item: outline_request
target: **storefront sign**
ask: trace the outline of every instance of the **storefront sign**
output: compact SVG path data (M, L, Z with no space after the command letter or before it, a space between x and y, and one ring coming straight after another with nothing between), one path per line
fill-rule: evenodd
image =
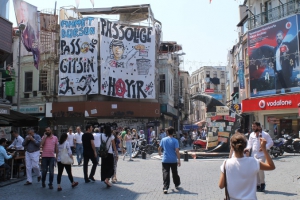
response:
M278 96L266 98L260 98L247 100L243 100L242 103L242 112L248 112L264 110L270 110L285 109L298 108L298 103L300 103L300 94L296 94L292 95Z
M45 113L45 106L43 105L39 105L35 106L22 106L21 105L20 110L19 112L27 114L41 113ZM14 105L11 109L15 111L17 111L17 107L15 106Z
M10 82L6 82L5 85L5 92L6 96L15 96L15 81L8 81Z
M229 108L226 106L216 106L216 115L220 115L224 116L225 115L229 115Z
M205 89L205 93L214 93L214 89Z
M0 107L0 115L4 115L2 114L9 115L10 113L10 109L8 108Z

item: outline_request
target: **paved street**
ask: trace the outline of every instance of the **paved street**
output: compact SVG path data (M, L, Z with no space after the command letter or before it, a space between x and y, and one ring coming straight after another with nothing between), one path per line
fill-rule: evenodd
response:
M118 184L114 184L112 188L107 189L104 184L99 181L100 175L100 167L97 168L96 177L97 182L85 184L83 179L82 166L73 166L73 173L75 177L75 181L79 181L79 187L72 189L65 173L62 179L62 189L61 193L56 191L56 175L55 178L54 190L41 187L41 183L37 183L35 177L33 185L29 186L23 186L25 181L6 186L0 189L1 193L0 199L11 200L20 199L24 200L45 199L94 199L149 199L153 200L158 199L201 199L205 200L212 199L212 200L223 199L224 191L218 188L218 180L220 173L220 166L223 159L205 160L189 160L189 162L182 162L182 166L179 169L182 184L179 191L176 190L173 184L170 187L169 194L165 195L162 191L162 176L160 160L148 158L146 161L139 158L132 162L120 160L118 168ZM266 179L267 185L265 193L258 193L258 199L278 199L282 200L287 199L300 199L300 182L295 179L300 176L298 168L300 161L300 156L286 155L285 156L275 160L276 170L271 172L266 172Z

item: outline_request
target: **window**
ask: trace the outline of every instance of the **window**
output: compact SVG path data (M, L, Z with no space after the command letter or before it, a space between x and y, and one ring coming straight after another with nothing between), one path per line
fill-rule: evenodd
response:
M217 71L213 71L213 77L216 78L217 78Z
M169 90L169 94L171 95L172 94L173 84L172 79L171 78L170 83L169 87L170 85Z
M25 72L25 92L31 92L32 90L33 75L33 72Z
M210 83L207 83L206 85L206 89L210 89Z
M221 83L221 90L225 90L225 83Z
M39 75L39 91L47 91L47 70L40 70Z
M224 71L221 71L220 76L220 78L225 78L225 74Z
M218 85L214 85L214 90L218 90Z
M210 76L210 71L206 71L206 77L211 77ZM207 76L207 75L208 75L209 76Z
M161 74L160 76L159 74L160 82L160 93L165 93L165 74Z

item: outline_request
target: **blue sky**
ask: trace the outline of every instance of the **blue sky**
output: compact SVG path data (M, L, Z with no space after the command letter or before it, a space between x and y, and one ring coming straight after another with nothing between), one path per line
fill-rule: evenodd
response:
M94 0L95 4L95 8L100 7L106 7L143 4L150 4L153 12L156 19L162 22L163 41L175 41L183 46L183 50L186 54L184 57L184 70L191 72L204 65L225 65L227 58L227 51L234 45L235 41L238 37L238 34L236 25L239 21L239 14L238 7L242 0L212 0L211 5L208 0L108 0ZM27 0L27 2L38 7L39 10L54 8L55 0ZM76 5L75 0L57 0L57 9L63 6ZM79 8L93 8L89 0L80 0ZM15 15L12 0L10 3L10 14L9 19L16 25Z

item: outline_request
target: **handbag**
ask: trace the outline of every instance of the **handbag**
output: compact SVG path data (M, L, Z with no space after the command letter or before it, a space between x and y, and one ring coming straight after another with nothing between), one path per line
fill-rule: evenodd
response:
M225 196L224 200L230 200L230 198L227 187L226 171L226 166L225 168L226 164L226 160L225 159L224 166L224 180L225 192Z
M60 151L60 159L62 164L69 165L73 164L73 159L69 156L68 151L68 149L66 147L66 143L65 141L63 149Z

